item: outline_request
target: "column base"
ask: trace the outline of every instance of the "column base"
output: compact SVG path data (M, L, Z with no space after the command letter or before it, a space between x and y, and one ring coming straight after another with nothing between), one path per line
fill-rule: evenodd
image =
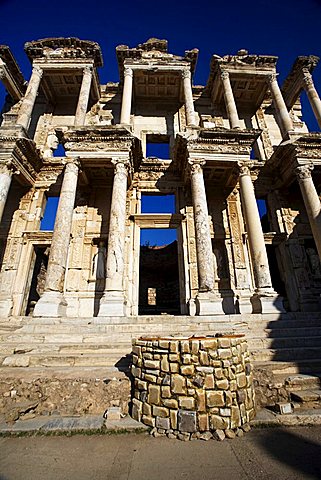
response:
M125 307L124 296L123 292L117 291L106 291L101 299L100 304L99 311L97 317L119 316L125 316Z
M195 299L196 311L196 315L220 315L224 314L222 303L222 298L218 297L218 296L211 292L201 292L197 294Z
M284 313L286 312L283 305L283 298L279 295L273 290L269 291L259 290L251 297L252 313L263 313L261 314L270 313Z
M62 293L53 291L44 292L44 293L35 306L33 313L33 317L62 317L66 316L67 308L67 302Z

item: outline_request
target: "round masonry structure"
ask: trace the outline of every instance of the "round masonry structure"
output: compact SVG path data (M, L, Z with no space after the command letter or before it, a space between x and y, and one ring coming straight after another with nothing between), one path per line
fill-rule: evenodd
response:
M186 440L194 438L216 438L221 440L226 437L232 438L249 430L249 421L255 417L255 403L251 364L246 341L243 335L219 335L211 337L200 337L180 338L176 337L158 338L141 337L133 342L133 359L132 372L134 379L134 397L132 401L132 417L153 428L153 433L166 435L171 438Z

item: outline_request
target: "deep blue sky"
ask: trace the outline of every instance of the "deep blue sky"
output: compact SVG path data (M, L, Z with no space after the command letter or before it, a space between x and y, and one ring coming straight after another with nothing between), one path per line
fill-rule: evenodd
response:
M241 48L247 48L250 53L279 55L278 68L281 85L297 55L313 54L321 57L321 0L236 0L226 1L210 0L199 2L188 0L165 0L158 2L134 0L112 1L90 0L57 0L53 2L46 2L42 0L0 0L0 16L1 20L0 43L9 45L26 79L29 79L31 68L23 48L25 42L47 37L64 36L74 36L84 39L96 41L101 45L105 67L99 69L101 84L110 81L118 81L118 71L115 53L115 47L120 44L126 44L133 47L151 37L166 38L169 42L169 51L175 54L183 54L186 49L198 48L200 52L193 84L206 84L209 72L209 63L213 53L221 55L235 53ZM305 118L311 130L320 130L305 101L304 104ZM314 81L321 95L321 63L314 72ZM4 90L0 88L0 103L2 106Z
M215 53L221 55L237 52L240 48L246 48L252 53L279 55L278 67L281 82L286 75L296 56L310 54L321 56L321 0L239 0L221 1L209 0L201 2L186 0L151 2L136 0L111 1L91 0L57 0L53 2L46 2L42 0L0 0L0 16L1 20L0 43L9 45L13 52L26 78L30 76L30 65L23 49L24 42L41 38L59 36L73 36L98 42L103 50L104 66L100 71L101 83L118 80L118 72L114 48L121 43L133 47L151 37L166 38L169 42L169 50L174 53L183 54L185 49L197 48L200 50L199 59L193 84L205 84L208 76L211 55ZM315 71L315 80L317 85L321 91L321 64Z

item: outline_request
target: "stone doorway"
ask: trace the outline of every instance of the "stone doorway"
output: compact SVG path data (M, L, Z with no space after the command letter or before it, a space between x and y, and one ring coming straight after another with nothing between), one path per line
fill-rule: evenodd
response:
M141 243L140 250L139 275L139 306L138 311L139 315L154 314L180 314L180 308L179 268L178 257L178 249L177 238L169 243L157 245L153 245L149 242ZM176 229L171 230L172 238L176 236ZM162 229L155 229L155 233L160 234ZM144 229L140 232L143 233Z
M34 245L34 265L31 277L29 293L26 305L26 315L32 315L35 305L41 296L44 290L45 281L47 269L49 254L49 246L44 246Z

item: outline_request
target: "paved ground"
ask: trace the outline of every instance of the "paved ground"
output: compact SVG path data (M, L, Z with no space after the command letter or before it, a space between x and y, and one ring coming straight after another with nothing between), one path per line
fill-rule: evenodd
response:
M221 442L213 441L200 441L184 442L162 438L153 438L146 434L98 435L87 436L83 435L67 436L5 437L0 438L0 480L62 480L148 480L197 479L201 480L214 479L232 480L245 479L292 479L321 479L321 427L289 427L284 428L254 429L243 437Z

